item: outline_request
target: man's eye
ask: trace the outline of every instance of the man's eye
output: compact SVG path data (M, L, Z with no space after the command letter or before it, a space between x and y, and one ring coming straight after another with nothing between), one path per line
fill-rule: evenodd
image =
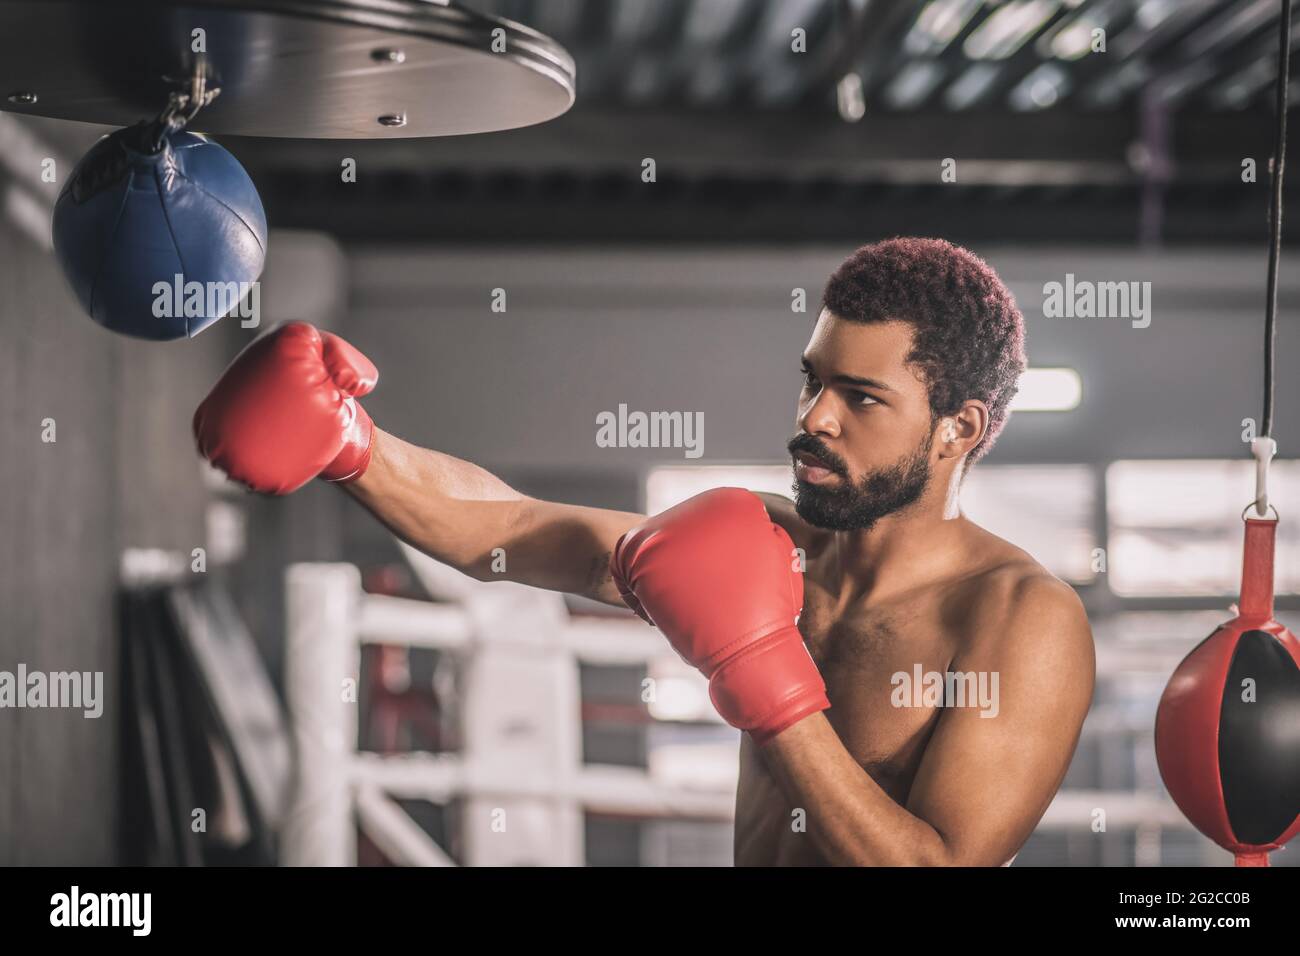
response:
M812 371L805 369L800 369L800 374L806 387L810 387L816 383L816 379Z
M867 406L871 405L878 404L878 400L866 393L858 391L851 391L849 394L850 399L857 405Z

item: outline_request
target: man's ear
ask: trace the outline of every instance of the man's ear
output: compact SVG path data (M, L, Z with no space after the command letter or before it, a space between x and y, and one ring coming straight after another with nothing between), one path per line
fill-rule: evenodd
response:
M989 412L987 407L981 400L967 400L955 414L943 417L939 422L938 437L940 445L939 450L941 458L957 458L968 453L977 446L986 433L989 420Z

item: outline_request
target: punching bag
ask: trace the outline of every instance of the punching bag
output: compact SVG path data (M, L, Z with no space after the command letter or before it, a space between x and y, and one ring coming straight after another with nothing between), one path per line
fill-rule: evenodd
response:
M158 131L155 124L143 123L114 132L100 140L76 166L55 203L52 232L55 255L79 303L94 321L115 332L144 339L169 340L194 336L234 309L262 274L267 248L267 223L260 196L248 175L232 154L207 137L183 129ZM185 296L170 290L181 285Z
M1237 866L1268 866L1268 852L1279 848L1300 831L1300 642L1273 617L1273 557L1277 519L1245 519L1245 541L1239 613L1194 648L1174 671L1159 703L1155 727L1155 748L1162 780L1178 807L1201 832L1235 855Z

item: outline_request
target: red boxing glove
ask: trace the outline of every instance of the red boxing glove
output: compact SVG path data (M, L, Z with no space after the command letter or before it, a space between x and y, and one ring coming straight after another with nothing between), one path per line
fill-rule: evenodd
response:
M379 374L372 362L341 338L302 322L290 322L253 341L236 357L196 411L192 427L200 454L232 479L260 493L281 494L292 492L317 476L330 481L348 482L360 477L369 464L373 426L370 418L354 399L373 391Z
M709 678L711 701L725 720L763 744L805 717L830 707L824 683L795 624L803 602L803 579L797 567L792 541L783 529L772 523L760 499L743 489L725 488L703 493L635 527L620 538L610 563L613 577L627 605L662 631L679 654Z

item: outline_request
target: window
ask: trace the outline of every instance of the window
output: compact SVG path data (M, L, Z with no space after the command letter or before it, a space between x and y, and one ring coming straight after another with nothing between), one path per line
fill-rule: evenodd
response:
M1240 586L1243 508L1254 499L1254 462L1249 460L1178 460L1170 461L1117 461L1108 468L1106 478L1109 518L1109 578L1112 591L1124 597L1236 595ZM1300 528L1294 508L1300 501L1300 466L1295 462L1275 462L1270 475L1271 497L1285 518L1291 509L1291 520L1279 522L1274 585L1278 594L1300 592Z
M1053 573L1075 584L1094 581L1093 552L1098 545L1093 529L1096 504L1094 470L1087 465L981 465L972 471L962 492L963 508L971 519L1029 552ZM646 512L655 514L701 492L717 487L734 486L791 496L792 476L790 465L672 466L654 468L646 478Z
M645 485L645 511L649 514L656 514L702 492L721 487L741 487L757 492L771 492L790 497L792 493L793 475L789 463L778 465L693 466L667 466L653 468L648 474Z
M1087 465L983 465L976 466L967 477L962 493L963 512L982 527L1024 549L1052 573L1075 585L1094 581L1094 549L1100 547L1094 531L1096 503L1094 469Z

